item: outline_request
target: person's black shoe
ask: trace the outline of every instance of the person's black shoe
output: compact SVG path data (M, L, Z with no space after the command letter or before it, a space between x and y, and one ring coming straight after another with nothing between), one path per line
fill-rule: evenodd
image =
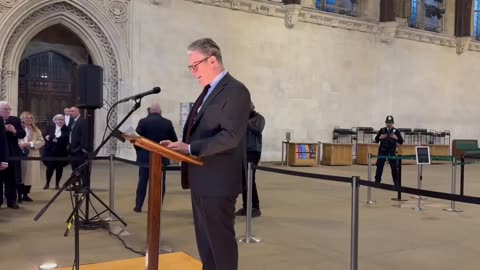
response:
M29 202L33 202L33 198L32 200L28 195L26 195L23 197L23 201Z
M44 185L43 190L45 190L49 189L49 185Z
M239 209L239 210L235 212L235 216L246 216L246 209L244 208L243 208Z
M21 208L17 205L19 204L14 203L12 204L7 204L7 207L10 208L14 209L18 209Z
M60 186L58 185L56 185L55 188L56 190L60 190Z
M261 216L261 212L260 209L254 208L252 208L252 218L259 217Z
M23 203L23 200L20 196L17 201L17 203Z
M134 207L133 211L134 209L134 211L139 213L142 212L141 208L135 207Z

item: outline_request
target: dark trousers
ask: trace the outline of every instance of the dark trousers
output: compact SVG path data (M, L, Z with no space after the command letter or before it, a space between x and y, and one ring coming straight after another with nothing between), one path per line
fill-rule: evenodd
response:
M376 169L375 182L380 183L382 178L383 170L386 159L382 159L378 158L376 164ZM394 160L390 159L389 162L390 165L393 182L396 186L397 182L397 176L398 160ZM378 155L387 156L396 156L395 149L391 150L379 150Z
M32 186L31 185L17 184L16 187L18 195L19 200L20 199L25 196L29 196L28 195L30 192Z
M54 172L56 172L56 186L59 186L60 181L62 177L63 171L63 166L61 165L50 165L46 167L46 185L49 186L50 184L50 182Z
M136 192L136 198L135 207L141 209L143 205L147 192L148 183L149 179L149 175L150 171L148 167L139 167L139 179ZM166 185L165 186L166 178L166 171L164 166L162 172L162 176L163 180L162 187L162 204L165 197Z
M229 197L214 197L198 195L191 193L192 205L197 245L203 266L202 270L238 270L238 248L235 236L234 224L235 218L235 206L236 200L235 196Z
M77 160L72 160L71 163L72 171L73 171L79 167L87 160L87 156L86 153L81 152L79 153L71 153L71 157L76 159ZM85 187L90 187L90 164L85 164L79 171L82 185Z
M259 199L255 180L256 170L254 167L252 170L252 208L260 209L259 204ZM247 152L247 162L250 162L254 164L254 165L258 165L259 162L261 157L261 152ZM247 201L247 181L246 177L244 177L242 183L242 194L243 208L246 209ZM248 173L247 176L248 178Z
M14 166L12 166L10 161L8 168L2 171L0 171L0 205L3 204L3 200L4 194L7 201L7 205L15 204L16 202L16 187L15 170ZM4 191L4 185L5 187L5 194Z

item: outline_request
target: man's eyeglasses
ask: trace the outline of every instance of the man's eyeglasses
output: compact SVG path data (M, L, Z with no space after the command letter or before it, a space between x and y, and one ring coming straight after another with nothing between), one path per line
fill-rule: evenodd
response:
M203 62L210 58L210 56L207 57L201 60L195 62L191 65L188 66L189 70L196 72L198 69L198 67L197 66Z

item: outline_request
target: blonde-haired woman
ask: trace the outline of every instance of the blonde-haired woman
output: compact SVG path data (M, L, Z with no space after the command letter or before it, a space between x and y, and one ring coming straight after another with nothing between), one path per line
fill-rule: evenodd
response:
M35 116L30 112L24 112L19 116L22 122L26 132L26 136L18 142L21 149L25 156L32 157L40 157L39 149L45 144L42 134L40 130L36 125ZM19 186L18 191L18 202L27 201L33 201L28 195L30 192L31 187L34 180L40 178L40 162L36 161L22 161L22 185Z

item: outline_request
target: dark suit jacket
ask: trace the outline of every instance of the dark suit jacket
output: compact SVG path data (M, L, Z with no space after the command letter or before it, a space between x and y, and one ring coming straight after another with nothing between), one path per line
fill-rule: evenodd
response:
M9 124L13 125L16 129L15 135L10 132L6 132L8 148L10 157L21 156L22 151L18 144L18 139L22 139L26 136L26 132L22 126L20 118L14 116L10 116L10 117L6 119L6 123L4 124ZM14 177L17 184L23 183L22 182L21 165L21 161L9 161L9 168L14 169Z
M6 132L7 138L7 142L10 156L20 156L22 151L18 144L18 139L22 139L26 136L26 132L22 126L20 118L14 116L10 116L10 117L6 119L6 123L4 124L9 124L13 125L16 129L16 132L14 136L14 134L10 132Z
M136 132L141 136L158 143L162 140L178 141L173 125L171 121L163 117L157 113L151 113L146 117L140 120L136 129ZM135 147L137 154L137 160L141 165L143 167L149 167L149 152L141 148ZM169 160L165 158L163 164L169 164Z
M71 133L70 152L73 154L78 154L86 152L84 151L90 152L91 150L91 146L89 142L89 138L88 125L87 120L80 117L75 122L72 126ZM75 119L71 119L72 122Z
M56 124L47 127L47 128L43 134L45 141L45 145L43 151L43 157L67 157L68 155L69 132L69 128L65 125L61 128L61 136L58 138L55 137ZM59 165L66 166L70 161L42 161L47 166L52 166ZM49 140L46 139L47 136L49 136Z
M9 162L7 161L8 157L8 149L7 140L6 136L5 129L4 121L2 117L0 117L0 162Z
M250 94L247 88L240 82L227 73L219 82L205 101L197 115L197 119L192 128L190 139L190 149L192 154L202 158L204 165L200 166L182 163L182 188L191 188L192 193L209 196L237 196L241 191L246 161L245 152L245 137L250 107ZM185 139L188 122L193 112L191 112L185 125L183 137Z

